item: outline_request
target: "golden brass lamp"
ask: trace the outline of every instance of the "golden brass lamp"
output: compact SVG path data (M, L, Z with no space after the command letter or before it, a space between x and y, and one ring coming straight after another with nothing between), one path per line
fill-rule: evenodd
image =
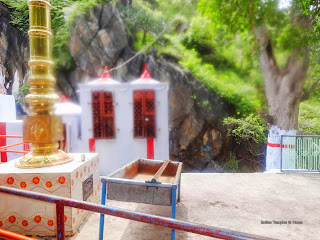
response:
M31 148L32 151L16 161L15 166L21 168L33 168L46 167L66 163L72 161L72 158L68 156L65 152L58 150L59 145L59 141L63 140L63 125L60 117L54 115L54 103L60 100L54 89L56 80L53 74L52 47L51 17L50 15L51 9L50 0L28 0L30 25L29 35L30 43L30 58L29 65L31 70L31 74L28 81L30 86L30 93L26 96L26 100L29 104L29 115L24 118L23 125L23 138L25 143L32 143Z

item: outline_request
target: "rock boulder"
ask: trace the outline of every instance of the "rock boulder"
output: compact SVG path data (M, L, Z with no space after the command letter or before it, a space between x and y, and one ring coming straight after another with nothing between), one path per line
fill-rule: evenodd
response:
M132 61L126 62L137 54L128 46L128 37L125 28L118 12L111 1L107 6L99 5L91 9L86 13L81 15L76 18L70 30L71 34L69 47L72 55L77 65L75 72L81 72L83 77L82 81L89 76L98 76L101 72L102 68L106 65L110 68L118 68L111 72L112 77L123 82L127 82L136 79L141 73L143 69L144 63L148 63L148 67L149 71L154 78L162 82L168 82L170 85L169 95L170 111L169 121L170 137L170 151L171 159L182 160L188 168L194 171L222 171L218 162L225 159L223 148L226 135L226 131L222 124L223 118L233 113L233 107L225 102L213 91L209 91L203 83L192 75L188 70L184 70L177 64L171 63L162 57L157 57L157 53L156 48L146 54L141 54L135 57Z

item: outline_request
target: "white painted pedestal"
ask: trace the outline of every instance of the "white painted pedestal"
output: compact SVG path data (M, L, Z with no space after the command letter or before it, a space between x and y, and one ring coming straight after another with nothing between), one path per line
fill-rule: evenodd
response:
M94 153L85 153L85 162L81 162L81 154L70 154L75 158L72 162L62 165L45 168L21 169L14 166L15 160L6 163L0 164L0 185L10 187L58 196L91 202L99 203L100 199L100 183L98 154ZM55 204L48 203L4 194L0 194L0 228L26 235L35 235L48 236L56 234L56 215ZM65 207L65 235L73 235L82 223L89 212L75 208ZM89 192L83 191L83 185L89 182Z

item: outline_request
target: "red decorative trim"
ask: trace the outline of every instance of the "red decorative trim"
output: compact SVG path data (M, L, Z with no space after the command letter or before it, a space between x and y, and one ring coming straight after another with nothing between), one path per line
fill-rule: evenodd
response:
M99 81L105 81L109 79L110 79L110 75L109 75L107 66L105 66L102 74L100 77Z
M37 215L34 217L34 221L37 223L40 223L42 219L43 218L39 215Z
M21 188L26 188L27 186L26 182L21 182L20 185Z
M148 70L147 65L147 63L145 63L144 69L142 74L140 76L141 79L152 79L151 75Z
M24 227L28 226L28 221L27 220L23 220L22 223L22 224Z
M6 135L6 123L4 122L0 122L0 135ZM6 152L2 152L0 153L1 161L2 162L7 162L7 154ZM6 138L0 138L0 147L5 146L6 146Z
M10 186L11 185L14 183L14 178L13 177L9 177L8 179L7 177L7 182Z
M58 102L63 103L69 102L69 99L64 95L62 95L60 101Z
M53 220L48 220L47 224L49 225L47 226L53 226L54 224Z
M38 177L34 177L32 181L34 184L39 184L40 180L40 178Z
M51 189L52 185L51 181L47 181L46 185L49 189L50 187Z
M284 144L283 143L282 148L287 148L294 149L295 147L295 145L291 144ZM270 143L268 141L267 146L272 147L279 147L280 149L281 145L280 144L276 144Z
M24 146L23 144L24 151L30 151L30 147L29 143L24 143Z
M154 139L152 138L148 138L147 141L147 158L150 159L154 159Z
M65 214L64 216L64 222L68 221L67 220L67 216Z
M8 220L10 223L14 223L16 221L16 217L12 215L13 216L10 216Z
M276 144L270 143L268 141L267 146L272 147L280 147L280 144Z
M289 144L284 144L283 146L282 144L282 148L286 148L295 149L295 145Z
M1 228L3 224L1 220L0 223L0 228Z
M66 180L67 179L63 176L59 177L58 181L60 184L64 184Z

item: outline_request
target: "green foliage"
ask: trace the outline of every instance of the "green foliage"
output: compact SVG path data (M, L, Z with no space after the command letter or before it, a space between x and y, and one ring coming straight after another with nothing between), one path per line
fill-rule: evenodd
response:
M25 84L20 87L19 92L18 103L22 106L26 107L27 105L26 101L25 100L25 96L28 94L30 86L26 80Z
M204 112L211 111L212 108L209 101L205 100L206 101L198 102L198 105Z
M318 0L299 0L301 1L296 1L294 2L297 8L303 9L302 10L303 14L304 14L311 17L311 20L314 27L314 30L320 32L320 1Z
M261 104L258 95L257 91L251 83L250 76L246 78L242 78L235 72L231 70L217 71L212 64L203 63L201 58L199 58L195 49L188 50L180 43L180 39L176 37L172 37L170 42L172 46L166 48L166 51L177 56L181 59L179 63L185 68L190 70L194 75L207 85L208 88L216 92L217 94L228 102L234 105L236 109L237 115L242 116L255 112L261 108Z
M51 0L52 10L51 9L52 17L52 29L54 34L53 43L53 55L56 66L56 68L62 68L69 69L74 66L74 62L69 50L68 45L70 36L69 34L69 30L76 16L87 11L90 8L100 3L104 5L108 3L111 0Z
M229 172L234 173L239 172L239 162L236 158L234 154L230 152L229 155L229 159L224 165L224 169L228 171Z
M225 118L223 122L225 125L229 125L231 128L229 131L229 135L231 135L236 141L238 143L252 140L257 143L265 143L266 141L266 134L267 128L265 124L263 119L262 119L257 115L256 115L251 114L243 118L238 119L231 117Z
M139 50L154 39L161 31L163 31L166 24L166 21L161 13L156 11L152 11L149 9L140 6L134 7L129 6L125 7L121 7L120 12L121 16L124 21L125 25L128 30L130 34L134 36L136 40L134 44L135 50ZM161 38L159 41L161 42Z
M53 40L53 57L56 64L55 68L62 68L69 69L73 67L74 63L69 51L68 45L69 39L69 30L72 24L75 17L82 13L86 11L90 8L100 3L102 4L106 4L111 0L51 0L51 10L52 30L54 35ZM29 28L29 13L27 4L27 0L2 0L12 11L12 22L16 27L22 31L27 32Z
M0 0L4 3L5 3L12 12L11 11L12 17L12 23L20 30L26 32L29 28L29 20L27 0Z
M301 134L312 135L320 135L320 93L319 95L315 94L314 97L308 100L303 102L300 104L299 115L299 131Z

